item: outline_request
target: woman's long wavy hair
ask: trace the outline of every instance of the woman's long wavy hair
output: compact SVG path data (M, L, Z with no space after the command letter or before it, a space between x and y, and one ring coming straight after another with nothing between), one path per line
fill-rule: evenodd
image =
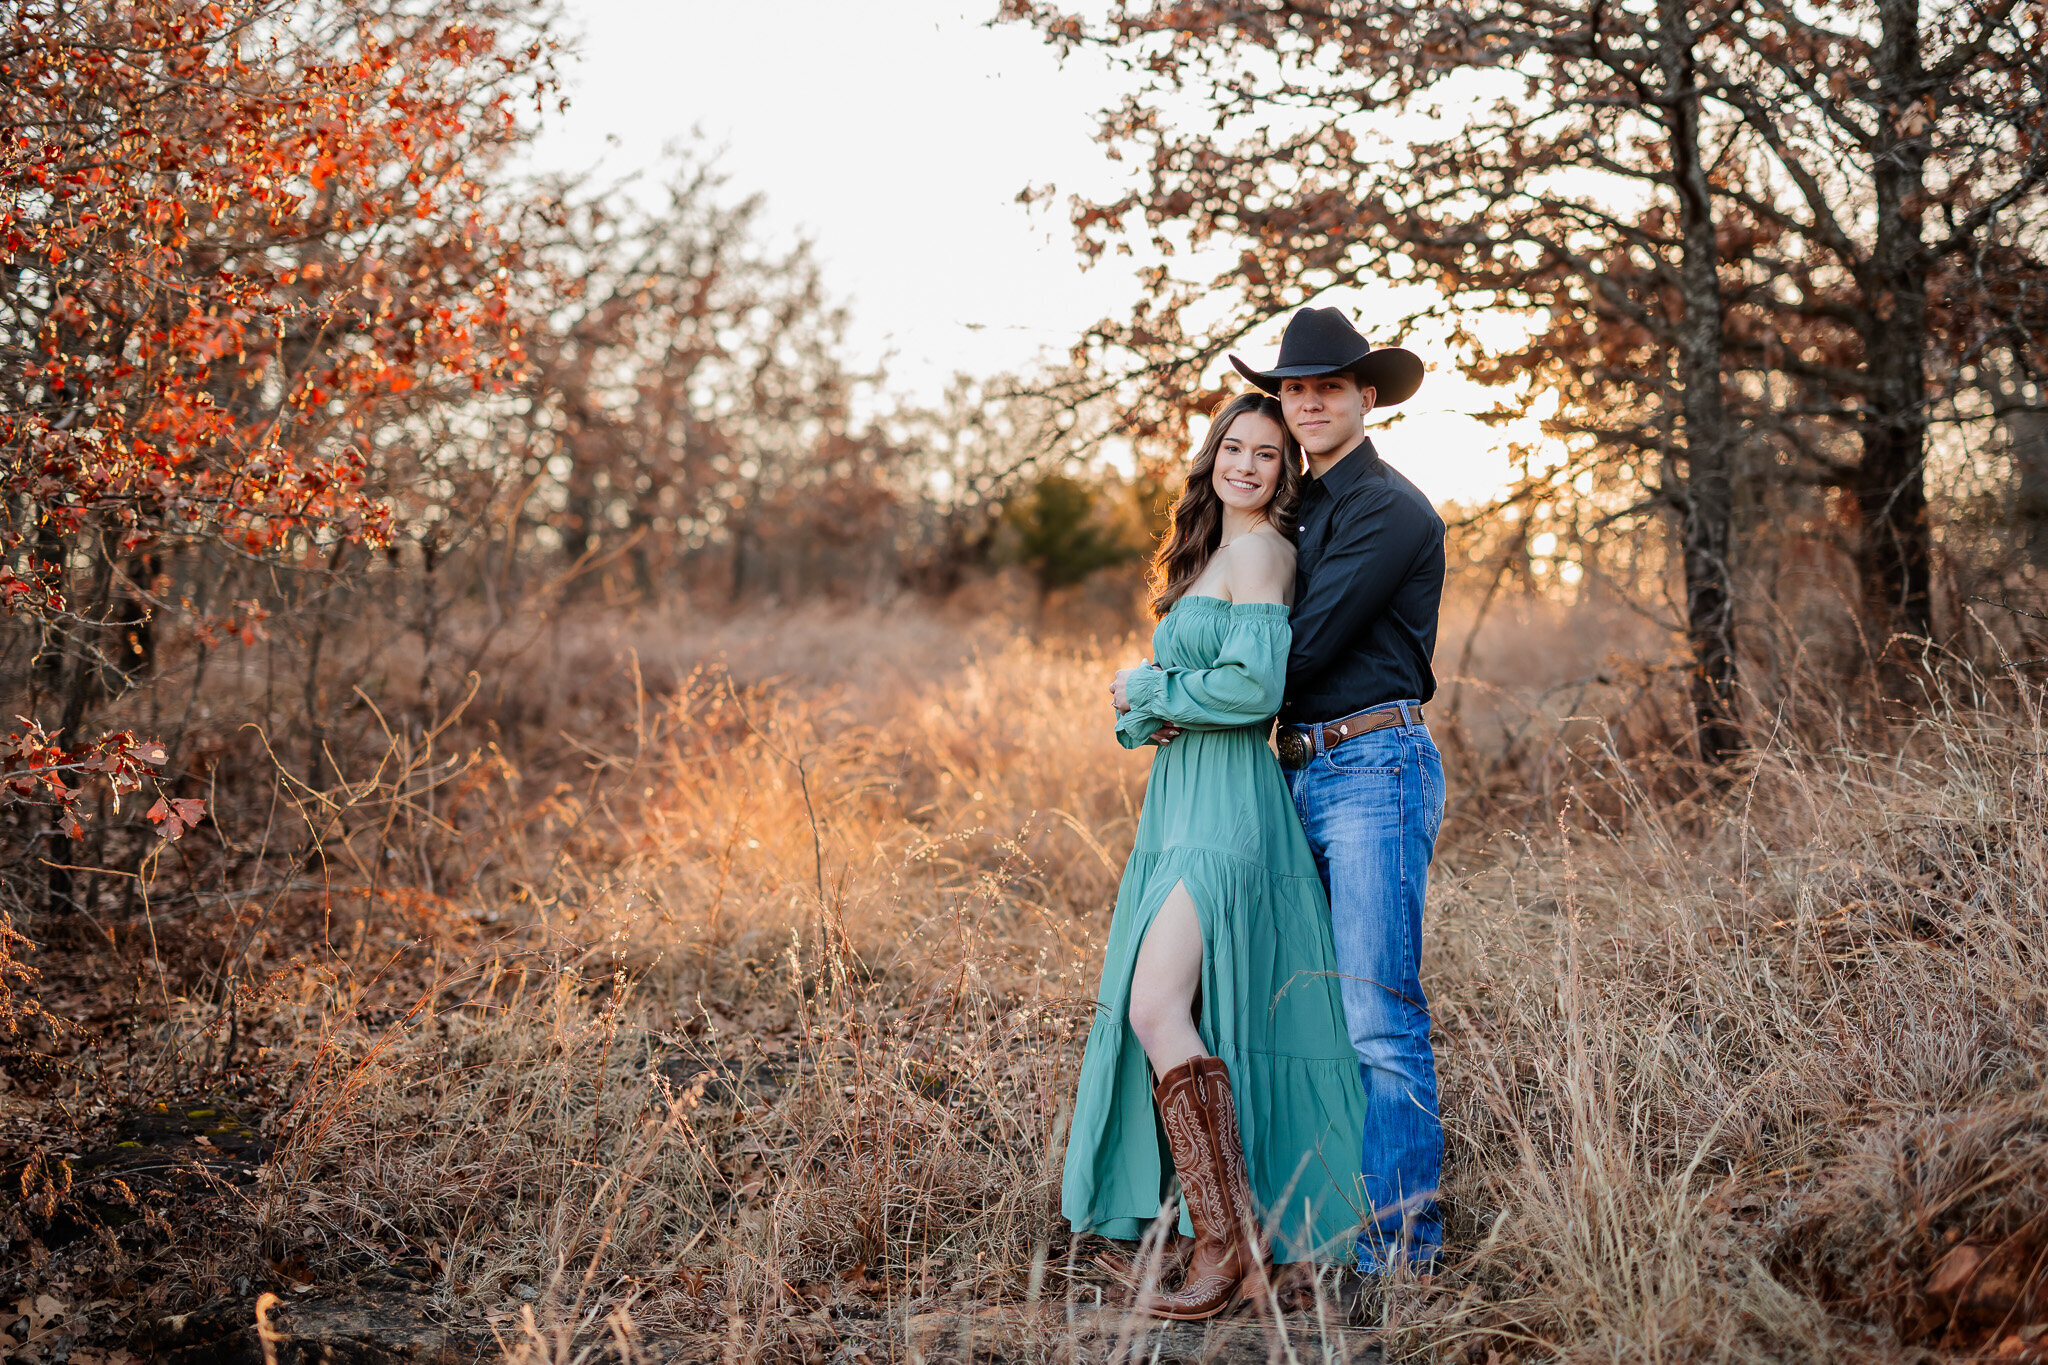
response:
M1148 580L1154 592L1148 604L1155 619L1163 618L1199 576L1216 551L1221 537L1222 504L1213 486L1213 471L1222 443L1237 417L1251 412L1266 416L1280 426L1282 433L1281 473L1272 498L1263 510L1268 524L1292 539L1302 491L1302 456L1298 444L1287 430L1278 399L1255 391L1239 394L1215 410L1203 444L1188 467L1182 491L1171 512L1169 530L1154 555Z

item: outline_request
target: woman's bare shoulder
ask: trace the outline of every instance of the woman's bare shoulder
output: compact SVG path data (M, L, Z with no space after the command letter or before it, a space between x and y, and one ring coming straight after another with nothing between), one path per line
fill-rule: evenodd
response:
M1241 602L1287 602L1291 600L1296 557L1295 545L1277 531L1263 529L1241 536L1225 551L1230 557L1227 564L1233 601Z
M1297 548L1294 542L1281 532L1270 527L1262 527L1234 541L1233 547L1244 551L1248 557L1259 563L1281 566L1291 570L1296 562Z

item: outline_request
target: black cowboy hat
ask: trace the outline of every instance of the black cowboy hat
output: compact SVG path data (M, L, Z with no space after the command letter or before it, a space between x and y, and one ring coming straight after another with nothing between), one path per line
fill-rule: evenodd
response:
M1337 307L1303 308L1290 319L1284 331L1276 367L1264 372L1254 370L1233 354L1228 359L1246 380L1266 393L1277 395L1284 379L1343 372L1354 374L1361 386L1376 389L1375 406L1388 406L1402 402L1416 392L1425 370L1418 356L1402 347L1373 348Z

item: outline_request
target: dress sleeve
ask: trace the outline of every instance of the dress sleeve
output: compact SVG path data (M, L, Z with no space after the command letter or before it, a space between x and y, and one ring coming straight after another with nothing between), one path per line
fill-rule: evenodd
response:
M1156 717L1145 715L1133 710L1117 714L1116 734L1120 745L1128 751L1142 747L1165 722Z
M1187 729L1224 729L1256 724L1277 714L1283 696L1290 639L1287 606L1275 603L1243 603L1230 606L1232 621L1213 664L1203 668L1161 668L1153 664L1135 671L1126 679L1126 697L1131 709L1119 720L1119 736L1145 721L1168 722ZM1153 723L1136 742L1140 742L1159 726Z

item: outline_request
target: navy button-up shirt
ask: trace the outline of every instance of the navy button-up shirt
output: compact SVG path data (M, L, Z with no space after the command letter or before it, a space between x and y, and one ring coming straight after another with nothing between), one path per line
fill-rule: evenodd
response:
M1280 714L1282 723L1303 724L1332 720L1370 707L1399 700L1429 701L1436 691L1432 664L1445 569L1444 524L1420 489L1382 461L1368 438L1319 478L1307 478L1298 521L1297 577L1285 698Z

